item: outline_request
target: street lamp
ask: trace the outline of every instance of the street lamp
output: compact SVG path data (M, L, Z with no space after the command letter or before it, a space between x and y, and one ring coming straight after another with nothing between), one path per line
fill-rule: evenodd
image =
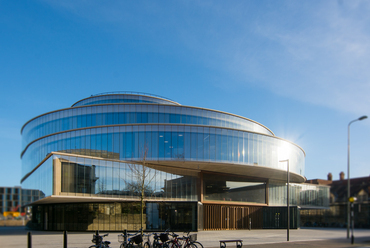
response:
M368 118L366 117L368 116L364 115L348 123L348 151L347 170L348 177L347 182L347 239L349 239L350 235L350 200L349 202L350 196L350 126L353 122L360 121Z
M287 241L289 241L289 237L290 221L290 211L289 194L289 184L290 180L289 175L289 159L285 160L278 161L280 162L287 162Z

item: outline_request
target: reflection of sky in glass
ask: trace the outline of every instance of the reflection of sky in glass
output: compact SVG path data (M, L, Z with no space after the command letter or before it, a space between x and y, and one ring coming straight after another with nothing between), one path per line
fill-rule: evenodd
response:
M290 197L290 204L300 206L320 207L324 207L328 208L329 206L330 187L321 185L300 184L290 183L289 187ZM286 206L286 196L287 198L286 189L286 183L269 182L269 204L272 206Z
M32 173L22 184L22 188L25 189L29 189L36 190L37 197L41 199L42 198L49 196L53 194L52 189L53 191L53 156L51 156Z
M22 159L22 175L26 174L33 169L35 165L42 161L47 152L58 151L83 155L124 160L139 160L145 144L149 148L147 160L175 160L235 163L274 168L286 171L287 164L279 161L289 158L290 171L302 175L304 171L304 152L298 147L292 143L269 136L261 135L239 131L200 127L175 126L143 125L139 130L137 126L123 126L115 128L100 128L76 131L54 135L37 141L29 146Z
M60 158L63 163L68 165L69 170L78 173L83 173L73 175L76 179L69 178L71 175L62 173L62 180L68 183L63 192L67 194L86 193L86 189L90 189L90 183L92 188L91 195L99 194L99 196L116 197L138 197L132 192L132 185L138 182L142 174L135 172L135 167L141 171L143 165L139 164L133 164L122 162L115 162L106 160L92 159L87 159L79 157L59 155L54 156ZM145 184L149 192L147 196L151 198L156 198L186 200L196 200L196 185L197 176L185 176L181 175L183 169L177 169L175 174L146 167L148 171ZM185 189L191 184L191 191ZM82 178L85 182L77 181ZM77 166L79 170L73 168ZM80 192L81 188L85 191Z
M53 133L81 128L109 125L144 123L189 124L231 128L261 133L273 136L272 132L263 126L250 120L224 113L220 113L211 110L191 108L187 107L177 106L172 113L169 106L163 106L159 110L157 106L126 105L120 106L109 106L100 106L72 109L67 109L46 114L36 118L25 125L22 131L22 147L23 149L31 142L36 139ZM144 108L143 112L140 108Z
M247 187L260 185L265 183L261 183L245 182L238 182L226 181L226 186L231 189L232 189Z

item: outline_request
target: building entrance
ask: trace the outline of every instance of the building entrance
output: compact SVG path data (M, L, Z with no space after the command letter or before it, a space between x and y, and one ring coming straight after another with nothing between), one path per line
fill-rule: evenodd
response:
M204 230L228 230L245 229L249 229L250 207L244 206L239 206L217 205L210 205L206 204L204 210Z
M247 207L224 206L223 206L221 208L221 223L222 229L227 229L225 230L232 229L230 230L237 229L248 229L248 224L249 208Z

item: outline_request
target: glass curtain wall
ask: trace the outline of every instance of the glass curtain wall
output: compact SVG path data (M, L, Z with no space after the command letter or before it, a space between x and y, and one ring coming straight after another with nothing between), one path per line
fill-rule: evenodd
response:
M140 160L143 155L143 151L147 149L147 160L153 160L194 161L217 162L247 164L284 170L286 165L278 162L283 158L289 158L291 165L291 172L302 175L304 167L304 152L298 147L291 143L274 137L227 129L175 125L171 126L159 125L142 125L138 126L127 126L96 128L63 133L47 137L37 141L29 146L22 159L23 163L22 170L23 177L45 158L45 154L55 151L120 160Z
M236 202L244 202L257 203L266 204L266 182L253 180L246 178L232 176L211 174L204 174L203 177L204 188L203 197L204 201Z
M42 193L41 198L52 195L52 167L52 159L58 159L61 163L61 195L87 196L114 197L128 199L139 199L142 192L140 182L144 179L144 186L145 200L151 199L160 200L185 201L197 201L197 188L198 172L184 169L153 166L151 167L135 164L113 161L70 156L53 155L28 178L24 181L24 185L30 189L37 189Z
M29 192L31 192L26 194L31 194L30 196L30 200L37 200L45 197L50 196L53 194L53 159L54 158L50 157L42 164L28 177L26 181L22 182L22 189Z
M119 94L114 94L112 95L108 95L96 96L85 99L82 100L74 104L73 107L80 106L97 104L114 103L150 103L171 104L175 104L179 105L180 104L176 103L169 99L166 100L155 97L146 96L138 95L131 95L127 94L123 95L124 94L117 95Z
M188 107L152 105L129 105L106 105L77 108L73 108L54 112L40 116L26 124L22 131L23 145L23 149L31 142L36 139L50 134L74 129L108 125L136 124L145 124L149 123L154 124L188 124L221 127L231 128L257 132L269 135L274 135L267 128L250 120L224 113L220 113L215 111Z
M34 229L59 231L63 230L72 231L121 231L125 230L132 231L138 231L140 228L140 203L136 202L129 202L117 203L90 203L41 205L32 207L32 214L34 217L31 224ZM144 230L151 231L155 231L169 229L172 231L196 231L197 221L197 216L196 203L147 202L144 211Z
M330 187L321 185L303 184L298 184L290 183L289 188L289 192L290 204L303 207L322 207L329 208ZM269 205L274 206L287 206L287 192L286 183L280 182L269 182Z

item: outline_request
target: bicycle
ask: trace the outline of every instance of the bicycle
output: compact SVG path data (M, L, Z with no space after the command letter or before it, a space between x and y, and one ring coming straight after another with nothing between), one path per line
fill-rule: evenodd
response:
M168 242L170 240L168 234L168 230L169 232L168 228L165 232L159 234L157 233L153 233L153 235L154 235L152 244L151 248L167 248L169 247Z
M168 242L168 247L171 248L182 248L184 244L183 238L179 237L179 235L178 235L173 232L172 232L171 236L174 238L169 241Z
M196 241L197 239L197 234L195 234L189 235L190 231L188 231L187 234L187 236L179 237L179 235L172 232L172 236L175 238L170 241L169 242L169 247L172 248L203 248L203 246L200 242Z
M147 237L147 240L148 241L144 242L143 248L151 248L150 242L150 238L151 234L143 234L144 237Z
M95 235L94 233L93 236L92 243L95 243L95 245L92 245L88 248L107 248L111 247L108 245L112 242L108 241L103 241L103 238L109 235L110 234L99 235L99 231L96 231Z
M184 247L195 247L193 246L200 248L204 248L202 244L198 241L197 240L197 234L193 234L189 235L190 234L190 230L189 232L188 230L187 235L186 237L184 234L183 239L185 239L185 242L187 246Z
M120 248L128 248L141 247L140 244L142 244L143 240L143 235L142 236L141 233L141 228L137 233L133 234L128 234L126 231L122 234L118 235L118 241L121 243ZM143 247L146 248L150 248L150 246L149 239L150 235L145 235L144 233L144 236L148 236L148 240L144 243ZM132 236L130 239L129 236Z

